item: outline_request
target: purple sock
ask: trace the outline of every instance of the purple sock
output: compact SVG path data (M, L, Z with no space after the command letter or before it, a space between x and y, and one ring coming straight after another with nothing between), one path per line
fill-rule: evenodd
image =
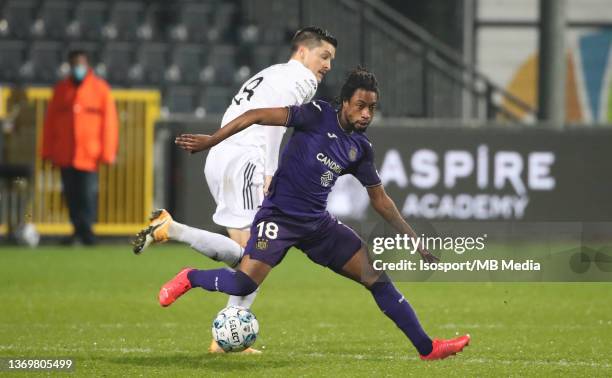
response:
M239 270L236 271L226 268L210 270L193 270L189 272L187 276L193 288L194 287L200 287L209 291L217 291L232 295L241 296L245 296L255 291L258 286L248 275Z
M404 333L410 340L421 355L427 355L431 353L432 349L432 341L422 328L414 311L408 302L400 292L395 287L392 282L377 282L369 288L377 304L384 314L392 320Z

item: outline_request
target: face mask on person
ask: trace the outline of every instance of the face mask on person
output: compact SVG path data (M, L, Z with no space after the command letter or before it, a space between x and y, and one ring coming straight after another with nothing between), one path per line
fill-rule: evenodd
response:
M87 73L87 68L86 66L82 64L77 64L79 65L75 65L72 69L72 76L75 81L81 82L85 77Z

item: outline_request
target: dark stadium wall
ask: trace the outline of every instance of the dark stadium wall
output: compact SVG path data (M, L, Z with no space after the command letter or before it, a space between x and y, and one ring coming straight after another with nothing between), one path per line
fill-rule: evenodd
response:
M465 9L465 0L447 1L449 0L430 0L426 1L414 0L384 0L385 3L413 21L450 47L459 52L462 52L464 43L463 38L463 13Z

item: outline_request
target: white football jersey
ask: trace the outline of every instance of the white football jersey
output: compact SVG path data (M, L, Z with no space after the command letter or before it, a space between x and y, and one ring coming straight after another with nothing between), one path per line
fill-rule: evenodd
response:
M300 105L311 101L316 92L318 85L315 75L299 61L291 60L289 62L270 66L254 75L243 84L236 95L231 100L231 104L223 115L222 126L228 123L248 110L259 108L282 107L293 105ZM273 174L276 169L280 144L285 127L270 127L259 125L253 125L227 139L214 148L223 148L223 144L257 147L263 150L265 158L265 168L266 174Z

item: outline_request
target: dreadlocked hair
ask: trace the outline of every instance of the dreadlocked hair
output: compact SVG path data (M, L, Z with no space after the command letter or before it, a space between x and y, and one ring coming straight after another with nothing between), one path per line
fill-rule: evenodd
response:
M379 98L378 82L374 74L361 66L359 66L349 72L343 85L340 92L340 96L335 100L341 108L343 102L349 100L358 89L375 92Z

